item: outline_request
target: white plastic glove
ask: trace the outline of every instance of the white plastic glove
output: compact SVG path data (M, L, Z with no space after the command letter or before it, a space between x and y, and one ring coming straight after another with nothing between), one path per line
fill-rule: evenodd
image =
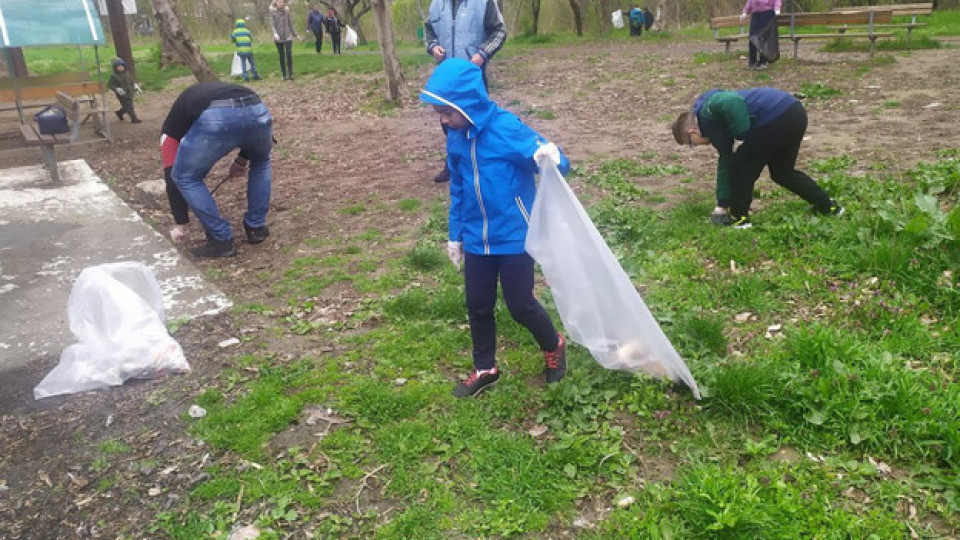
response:
M743 13L742 13L739 18L740 22L746 21L745 20L748 14Z
M117 88L116 87L115 92L118 96L126 96L126 92L121 88Z
M172 228L170 232L171 240L176 243L181 243L187 238L188 234L188 225L184 224L180 225L176 225Z
M544 159L549 159L554 166L560 166L560 155L558 147L553 143L547 143L539 146L539 147L532 156L540 167Z
M775 15L779 15L780 14L780 10L775 10L774 13L775 11Z
M136 93L141 94L142 94L142 90L139 84L138 83L134 83L134 89Z
M448 257L457 270L460 270L462 259L463 261L463 247L461 242L448 241L447 246L447 253Z

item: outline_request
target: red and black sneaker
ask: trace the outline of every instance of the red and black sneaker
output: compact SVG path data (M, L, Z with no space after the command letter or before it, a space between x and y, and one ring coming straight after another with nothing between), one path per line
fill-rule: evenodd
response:
M500 376L498 368L496 366L488 370L473 370L467 378L456 386L453 391L453 396L459 398L473 397L494 384L499 380Z
M563 379L567 368L566 357L566 347L564 335L558 333L558 347L553 351L543 351L546 366L545 371L545 377L548 384L556 383Z

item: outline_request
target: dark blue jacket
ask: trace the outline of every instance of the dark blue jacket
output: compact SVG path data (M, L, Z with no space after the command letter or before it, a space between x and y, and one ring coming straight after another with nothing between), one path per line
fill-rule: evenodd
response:
M317 36L321 35L324 30L324 15L319 11L311 10L308 15L307 26L308 29Z
M529 214L536 193L535 175L539 172L532 155L547 140L527 126L515 115L501 108L488 97L479 67L463 59L451 58L439 64L421 94L421 100L429 104L450 106L458 110L472 125L464 130L449 130L447 137L448 166L451 171L449 225L449 240L463 242L464 252L485 255L508 255L524 253ZM565 174L569 169L569 160L561 153L560 171Z

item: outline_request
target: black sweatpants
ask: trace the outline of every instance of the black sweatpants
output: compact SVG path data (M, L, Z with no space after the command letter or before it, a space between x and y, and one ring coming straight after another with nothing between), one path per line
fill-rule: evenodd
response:
M317 53L321 53L322 49L323 37L322 31L321 33L316 33L315 36L315 49Z
M166 192L175 224L182 225L189 223L189 207L185 199L179 190L172 178L172 167L164 168L164 176Z
M119 110L120 116L129 115L130 121L138 119L137 115L134 109L134 101L132 97L126 96L121 96L117 96L121 106L121 109Z
M738 217L748 215L752 201L754 185L765 166L769 168L771 178L776 183L802 198L820 211L828 212L832 203L830 197L811 177L795 168L797 157L807 126L807 113L801 103L795 103L780 116L768 124L751 132L734 154L730 162L730 173L732 197L731 214Z
M334 54L341 54L341 32L334 32L336 33L331 32L330 35L332 43L333 51Z
M466 253L464 265L466 301L473 344L473 357L475 370L492 369L496 364L496 325L494 311L497 298L497 284L499 280L505 302L512 317L529 330L542 351L555 351L559 344L558 334L548 314L533 294L534 282L534 261L528 254L508 255L478 255Z

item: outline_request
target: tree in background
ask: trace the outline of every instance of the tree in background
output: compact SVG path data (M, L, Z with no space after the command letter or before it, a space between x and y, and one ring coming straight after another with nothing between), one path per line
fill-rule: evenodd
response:
M387 100L399 104L401 100L401 92L404 87L404 79L399 59L396 52L394 31L391 17L390 0L371 0L375 23L377 31L387 84Z
M532 34L536 35L538 33L539 21L541 6L541 0L531 0L532 27Z
M157 21L157 28L165 42L173 46L181 59L191 70L199 82L216 81L220 79L214 74L202 53L181 23L176 13L174 0L151 0Z
M578 0L569 0L570 7L573 13L574 21L574 28L577 36L583 36L583 16L582 9L580 5Z

